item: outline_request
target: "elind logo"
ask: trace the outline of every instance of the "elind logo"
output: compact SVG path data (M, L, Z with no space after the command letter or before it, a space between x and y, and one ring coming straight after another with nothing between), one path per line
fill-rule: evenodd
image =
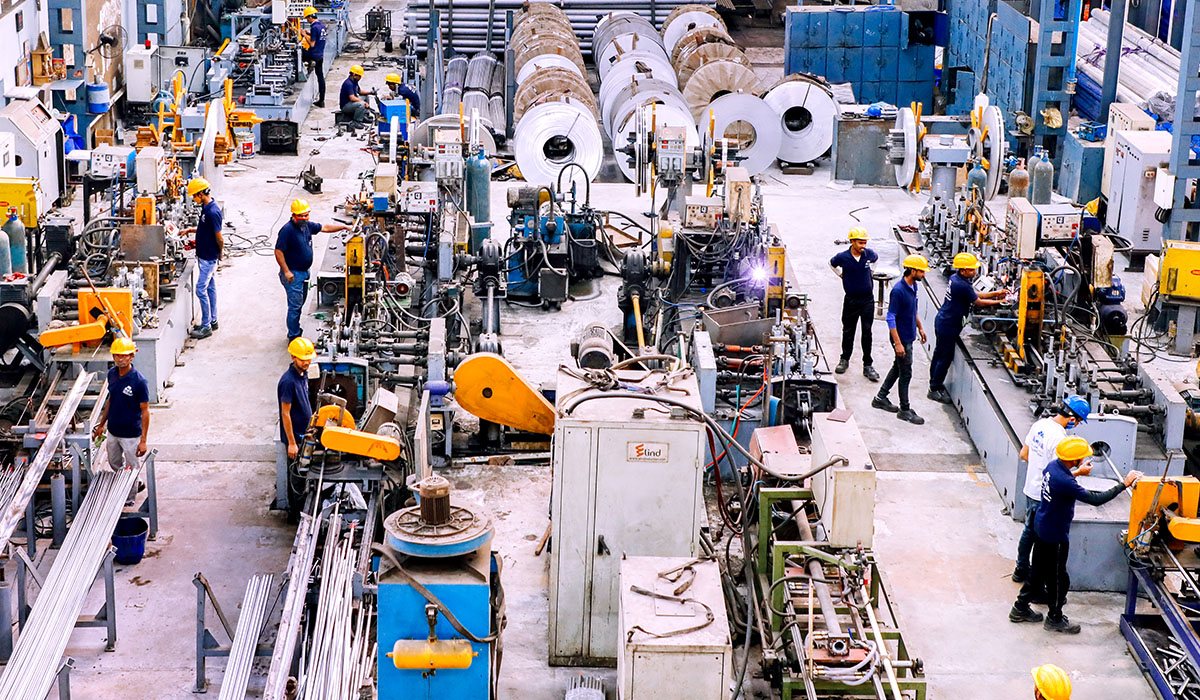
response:
M665 443L641 442L627 442L627 460L638 462L665 462L668 458L668 445Z

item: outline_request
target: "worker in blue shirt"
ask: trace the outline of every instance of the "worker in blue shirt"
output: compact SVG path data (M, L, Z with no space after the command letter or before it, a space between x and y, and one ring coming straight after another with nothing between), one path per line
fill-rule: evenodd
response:
M318 96L313 104L317 107L323 107L326 93L324 62L326 46L327 29L324 23L317 19L317 10L310 5L303 10L303 17L309 21L308 35L309 47L302 52L302 60L311 66L311 71L316 73L318 84Z
M298 505L299 493L291 487L289 476L289 464L298 458L313 414L309 387L308 370L316 354L314 344L308 338L298 337L291 341L288 347L291 363L277 384L277 400L279 405L280 439L277 457L276 508L295 512Z
M201 325L191 332L191 338L203 339L211 336L218 327L215 276L219 261L223 255L223 214L212 196L209 182L201 177L191 179L187 186L187 192L201 208L200 218L196 227L184 230L184 234L195 234L195 248L198 270L196 290L201 310Z
M419 118L420 106L420 96L414 89L404 83L400 75L396 73L389 73L385 78L385 84L388 90L386 100L407 100L409 104L409 113L411 118L415 119Z
M342 84L340 92L339 103L342 114L351 118L355 123L364 124L370 121L368 104L364 98L375 92L363 90L360 86L360 81L364 74L363 66L357 64L350 67L350 74Z
M913 345L919 332L921 343L927 342L927 337L917 313L917 283L923 280L928 270L928 261L920 255L907 255L902 263L904 269L903 278L896 283L891 291L887 319L891 339L895 354L895 360L879 391L872 401L873 407L897 414L898 419L917 425L923 424L924 420L912 410L909 400L909 385L912 377ZM888 398L891 389L897 382L900 405L896 406Z
M123 336L113 340L111 350L114 365L107 373L107 396L98 421L93 432L93 438L98 438L107 431L105 442L108 468L114 471L120 469L140 469L140 460L148 451L147 442L150 419L148 404L148 382L132 365L137 346L129 339ZM136 479L127 498L127 505L131 505L139 489Z
M857 328L861 324L862 332L861 344L863 356L863 374L871 381L879 381L879 376L872 364L872 327L874 308L871 265L878 260L878 255L867 246L868 234L864 228L854 227L849 232L850 247L834 256L830 261L831 268L841 277L844 294L841 319L842 325L842 346L840 360L835 369L836 374L844 374L848 368Z
M279 230L274 253L280 272L280 280L285 289L287 301L287 330L289 343L303 334L300 325L301 310L307 298L309 273L313 260L312 236L320 232L336 232L349 229L344 224L324 225L309 221L311 207L305 199L295 199L291 205L291 219Z
M1003 289L980 294L974 289L972 280L977 274L980 264L975 255L963 252L954 257L953 266L957 273L951 276L944 301L935 318L935 347L931 361L928 398L948 405L953 401L945 388L945 380L954 358L957 343L966 319L973 309L998 305L1004 303L1007 297L1007 291Z
M1084 462L1093 455L1093 449L1086 439L1074 435L1061 441L1055 450L1056 458L1047 465L1043 474L1041 500L1034 521L1034 538L1030 574L1010 611L1009 618L1013 623L1043 621L1043 615L1029 607L1044 590L1048 608L1043 627L1049 631L1071 634L1078 634L1081 626L1071 623L1062 612L1070 583L1067 567L1069 548L1069 533L1076 501L1098 506L1108 503L1143 476L1139 471L1130 471L1121 482L1104 491L1091 491L1078 484L1076 477L1089 475L1093 466Z

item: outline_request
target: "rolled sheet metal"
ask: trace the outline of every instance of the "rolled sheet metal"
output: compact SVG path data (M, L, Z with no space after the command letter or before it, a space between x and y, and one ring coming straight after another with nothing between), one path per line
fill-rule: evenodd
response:
M733 93L722 96L711 103L714 133L718 137L735 135L732 131L741 129L739 122L750 127L749 139L739 138L739 156L744 158L740 164L752 175L763 172L774 162L779 152L782 140L782 127L778 115L760 98L748 93Z
M548 183L554 181L563 167L570 163L577 163L583 167L589 179L594 179L599 171L602 159L603 141L600 130L589 106L571 98L564 98L560 101L538 104L527 111L518 123L514 135L514 149L518 167L526 180L532 183Z
M820 157L832 147L837 108L831 92L825 84L804 76L794 74L770 89L763 98L778 116L781 129L782 141L778 156L783 161L795 163L809 162Z

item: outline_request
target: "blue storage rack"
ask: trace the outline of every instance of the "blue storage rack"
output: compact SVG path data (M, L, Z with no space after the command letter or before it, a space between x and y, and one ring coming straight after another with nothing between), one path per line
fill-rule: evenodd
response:
M55 57L65 59L67 52L66 47L71 45L74 58L74 63L64 61L67 78L87 81L85 30L88 24L84 3L80 0L48 0L48 21L49 37ZM54 107L61 111L70 113L76 117L77 132L84 133L94 117L87 110L86 88L82 85L74 91L74 99L67 99L68 93L64 91L54 91L53 95ZM70 16L69 29L62 20L66 15Z
M878 101L905 106L915 101L923 103L927 113L933 103L935 46L910 44L908 36L909 16L894 6L863 7L788 7L785 17L785 73L812 73L834 83L852 83L858 102L869 103Z
M1174 240L1196 240L1197 230L1200 220L1200 203L1194 202L1188 207L1186 200L1200 175L1200 160L1193 157L1192 145L1195 137L1200 136L1200 122L1194 117L1194 97L1200 90L1200 25L1195 17L1200 13L1200 1L1188 0L1181 49L1181 66L1173 126L1173 133L1170 169L1176 178L1173 199L1173 205L1168 223L1164 225L1163 238Z

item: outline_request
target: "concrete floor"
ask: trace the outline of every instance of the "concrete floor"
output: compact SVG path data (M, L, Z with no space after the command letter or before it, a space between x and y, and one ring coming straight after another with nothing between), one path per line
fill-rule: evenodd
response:
M190 697L194 674L195 594L191 576L203 571L234 622L245 582L257 571L283 571L293 534L280 515L266 509L273 483L274 383L287 364L283 324L284 300L270 256L244 255L229 262L218 275L221 331L185 354L163 405L152 409L151 443L160 449L161 533L141 565L119 568L117 578L119 641L117 652L104 653L102 630L77 630L68 651L78 665L72 684L77 699L166 700ZM1051 637L1036 625L1010 625L1005 616L1018 587L1007 579L1019 526L1000 511L1000 501L952 410L925 400L928 359L919 349L912 404L928 423L918 429L868 406L875 387L861 376L857 349L851 372L840 378L842 401L855 415L881 470L876 515L876 551L900 608L912 651L925 660L932 698L1030 697L1030 667L1055 662L1070 670L1078 698L1123 700L1154 697L1127 653L1116 626L1121 598L1102 594L1071 595L1067 612L1086 629L1076 638ZM509 618L501 683L504 697L557 700L577 670L546 667L547 561L532 554L547 521L550 475L547 467L473 467L449 473L456 486L490 505L496 520L494 547L504 555ZM898 190L846 189L830 186L827 163L811 176L784 176L773 170L764 177L767 217L779 225L826 353L837 362L841 288L826 264L850 225L866 225L881 248L891 224L911 222L920 203ZM301 131L300 157L256 157L243 172L228 174L222 193L228 224L244 235L273 237L287 203L300 190L273 177L294 175L311 162L325 179L323 195L308 196L317 221L330 221L331 207L359 189L357 174L372 167L354 137L316 141L313 137L332 133L330 110L318 110ZM551 380L574 332L591 320L615 321L614 280L606 279L596 299L570 303L557 314L523 309L505 310L505 355L533 382ZM646 210L629 185L596 185L592 203L633 213ZM876 323L875 356L881 373L890 366L882 321ZM504 217L504 192L512 183L493 185L493 218ZM224 662L214 660L207 676L217 690ZM340 80L347 58L335 64L330 80ZM262 680L251 680L252 698ZM498 236L508 228L498 220Z

